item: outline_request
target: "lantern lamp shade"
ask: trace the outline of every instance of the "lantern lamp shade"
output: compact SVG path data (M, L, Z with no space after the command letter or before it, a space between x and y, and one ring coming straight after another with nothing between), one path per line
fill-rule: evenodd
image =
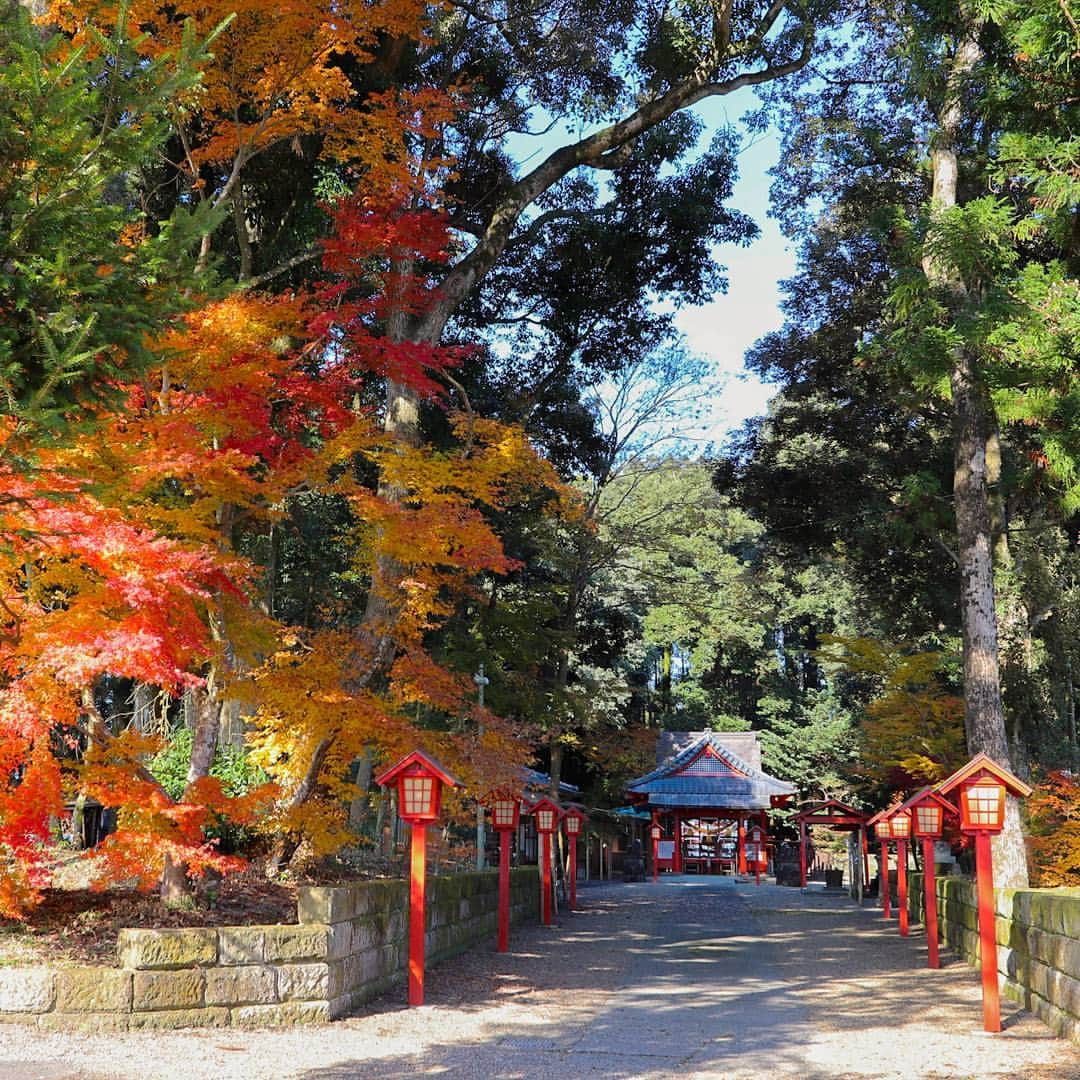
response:
M568 835L576 835L580 834L583 817L579 813L572 811L565 816L565 827Z
M535 818L537 831L541 833L550 833L554 832L562 812L560 807L550 799L544 798L535 803L530 811Z
M517 828L520 816L520 800L515 796L500 793L492 797L489 803L492 825L497 830L513 830Z
M1032 793L1032 788L984 753L980 753L940 784L936 791L943 797L959 791L961 830L968 832L1000 832L1004 824L1005 796L1026 797Z
M417 749L375 779L382 787L397 783L399 796L399 813L402 819L411 823L426 823L436 820L440 814L442 789L444 785L459 786L458 782L433 759Z
M432 820L437 819L441 801L441 784L435 776L415 768L402 774L400 781L400 813L405 820Z
M923 802L914 807L913 829L916 836L922 838L937 838L942 835L944 814L943 808L934 802Z
M961 811L961 825L963 829L971 831L986 831L999 832L1004 827L1005 791L1004 785L991 778L981 778L974 782L963 786L960 793Z
M663 833L663 829L661 825L657 823L653 823L650 827L650 834L652 839L657 841L661 839Z
M754 826L749 833L749 842L760 845L764 839L763 831L760 826Z
M890 816L891 837L896 840L905 840L909 838L911 831L911 818L909 813L905 811L899 811Z
M754 841L747 841L745 844L745 855L746 859L752 862L758 860L758 844Z

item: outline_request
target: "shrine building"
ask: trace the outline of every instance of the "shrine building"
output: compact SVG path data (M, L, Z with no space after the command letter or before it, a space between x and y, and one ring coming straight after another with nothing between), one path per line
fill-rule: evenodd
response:
M628 798L640 810L646 810L663 829L658 848L658 869L679 873L746 872L745 844L747 830L758 824L768 836L768 811L783 805L795 794L795 786L763 772L757 732L661 732L657 744L657 768L627 785Z

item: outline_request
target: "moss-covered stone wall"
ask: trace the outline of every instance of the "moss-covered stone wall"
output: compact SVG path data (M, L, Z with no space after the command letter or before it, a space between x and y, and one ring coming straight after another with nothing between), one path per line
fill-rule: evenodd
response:
M119 967L0 968L0 1020L30 1022L42 1027L105 1030L169 1029L187 1027L261 1026L333 1020L404 980L407 965L408 882L392 880L300 888L298 899L299 924L163 930L122 929L118 943ZM426 953L428 965L444 960L497 934L497 871L428 878ZM537 917L539 893L535 868L522 868L511 874L511 921Z
M1059 1035L1080 1043L1080 889L1058 889L996 890L995 897L995 932L998 945L998 970L1002 993L1031 1011ZM940 940L973 965L979 964L979 940L975 881L957 876L940 876L936 880ZM923 920L924 907L922 874L910 876L909 905L913 918Z

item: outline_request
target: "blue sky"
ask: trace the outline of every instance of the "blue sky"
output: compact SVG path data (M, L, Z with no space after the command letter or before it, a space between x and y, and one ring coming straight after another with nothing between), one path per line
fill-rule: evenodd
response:
M777 161L780 146L774 134L767 134L745 147L739 158L740 175L730 205L752 216L762 233L748 249L731 246L717 248L716 258L728 268L729 290L704 306L682 310L677 320L691 350L711 361L723 387L713 406L708 438L718 442L747 417L763 413L773 389L743 371L744 352L759 338L782 324L779 283L795 272L795 251L767 214L770 177L766 173ZM711 131L730 122L737 125L740 115L755 104L752 97L740 93L729 98L705 102L698 110Z

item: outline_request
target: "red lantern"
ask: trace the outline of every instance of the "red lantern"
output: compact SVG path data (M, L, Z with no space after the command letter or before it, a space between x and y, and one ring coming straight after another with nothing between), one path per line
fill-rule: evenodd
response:
M497 952L507 952L509 944L510 865L510 835L519 827L521 804L520 798L516 793L501 790L491 793L485 801L490 809L492 827L499 833L500 847Z
M890 892L888 870L888 842L891 838L891 825L887 818L888 811L882 810L870 818L866 824L874 828L876 837L880 843L880 871L879 875L883 916L887 919L891 917Z
M540 838L540 861L542 896L542 917L544 925L551 926L552 915L551 844L551 836L557 828L562 812L561 807L551 799L545 797L536 802L529 811L535 818L537 831Z
M906 840L910 837L911 831L911 816L907 811L901 810L897 810L889 816L889 822L891 833L891 838L895 840Z
M442 785L460 786L458 782L433 759L417 749L377 777L376 782L382 787L397 782L399 795L398 800L400 817L412 826L410 870L409 962L408 999L410 1005L422 1005L424 1000L424 960L426 857L426 826L437 819L440 812Z
M911 815L906 811L895 806L887 812L883 822L887 827L889 836L897 842L897 900L899 932L903 937L909 934L909 922L907 876L907 854L908 840L911 830Z
M940 968L936 898L934 844L943 834L945 815L956 816L955 808L930 788L925 788L905 801L903 806L912 816L912 834L922 842L925 918L928 954L928 967Z
M959 791L961 829L975 835L980 957L982 976L984 1030L992 1032L1001 1031L999 990L997 974L997 948L994 923L994 903L991 837L1004 828L1005 796L1026 797L1031 794L1031 788L984 753L980 753L939 785L937 791L943 797Z
M652 864L652 876L654 885L658 882L659 868L659 843L663 835L663 828L658 821L654 819L649 828L651 844Z
M519 827L521 806L520 797L514 794L500 791L492 794L487 801L493 828L500 831L514 831Z
M747 848L747 858L752 861L754 868L756 885L760 885L761 868L766 861L766 843L764 831L760 825L756 825L750 830Z
M571 804L565 810L563 818L569 842L569 907L572 911L576 906L577 850L577 839L583 830L583 826L587 819L581 808Z

